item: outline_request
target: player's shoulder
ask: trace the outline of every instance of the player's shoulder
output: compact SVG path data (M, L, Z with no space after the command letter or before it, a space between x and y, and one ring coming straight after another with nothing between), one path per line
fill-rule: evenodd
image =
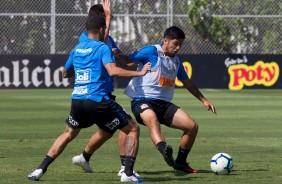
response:
M114 42L114 40L109 34L108 36L108 40L111 40L109 41Z
M145 48L149 50L157 50L157 49L156 45L148 45L143 48Z
M157 52L157 49L155 45L147 45L149 46L144 46L140 51L148 53L152 53Z
M87 32L83 32L83 34L82 32L79 38L79 43L86 41L88 38L88 33Z

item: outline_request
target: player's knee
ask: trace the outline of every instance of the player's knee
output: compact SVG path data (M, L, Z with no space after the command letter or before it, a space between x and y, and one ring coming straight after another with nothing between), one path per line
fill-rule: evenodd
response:
M109 139L114 135L112 134L110 134L104 131L98 131L98 134L100 139L105 141Z
M140 128L138 124L134 121L129 121L129 123L131 127L131 132L133 132L139 134L140 132Z
M79 134L80 130L78 129L74 129L68 128L63 132L65 133L63 133L66 139L70 142L71 141Z
M199 125L195 122L193 129L195 133L196 132L197 133L199 129Z
M197 133L199 129L199 128L198 124L194 121L193 122L189 124L189 126L184 127L183 130L185 133L190 133L197 134Z
M138 134L140 133L140 129L139 124L138 126L137 124L133 126L132 131Z
M73 140L73 139L78 135L71 132L64 132L64 135L65 137L69 142Z
M122 129L124 133L128 134L126 135L131 134L135 134L139 135L140 131L140 128L138 124L132 120L129 120L128 124Z

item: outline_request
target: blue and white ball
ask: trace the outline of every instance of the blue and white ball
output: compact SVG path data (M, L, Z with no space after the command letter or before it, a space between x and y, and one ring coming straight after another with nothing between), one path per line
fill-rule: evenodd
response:
M213 172L219 175L226 175L230 173L233 169L234 163L233 159L229 154L225 153L217 153L217 154L213 156L210 162L210 165Z

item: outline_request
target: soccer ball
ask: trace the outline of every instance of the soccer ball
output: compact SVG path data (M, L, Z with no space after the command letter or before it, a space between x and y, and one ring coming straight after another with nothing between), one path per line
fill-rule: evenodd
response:
M211 170L217 174L222 175L226 175L230 173L233 169L234 164L233 159L229 154L225 153L217 153L217 154L213 156L210 162Z

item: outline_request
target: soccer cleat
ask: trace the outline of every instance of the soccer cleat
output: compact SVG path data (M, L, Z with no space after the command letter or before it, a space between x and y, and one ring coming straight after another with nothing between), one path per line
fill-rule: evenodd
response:
M171 146L167 145L165 148L165 152L163 156L167 164L171 167L173 167L175 163L173 156L173 150Z
M90 166L89 162L86 162L86 161L82 154L77 156L76 156L72 158L72 160L73 164L74 164L81 167L82 168L84 172L89 173L93 173L94 171L92 167Z
M198 173L198 171L190 167L188 163L183 164L179 164L176 162L175 161L174 169L177 170L182 171L189 174L190 173Z
M139 183L143 183L144 181L140 179L135 175L134 174L130 176L128 176L124 173L123 173L120 180L122 182L132 182Z
M37 169L35 170L31 173L28 175L28 179L31 180L38 181L43 175L44 174L42 169Z
M121 168L118 173L118 176L122 176L122 175L124 172L125 166L121 166ZM133 174L138 177L140 176L137 172L133 171Z

